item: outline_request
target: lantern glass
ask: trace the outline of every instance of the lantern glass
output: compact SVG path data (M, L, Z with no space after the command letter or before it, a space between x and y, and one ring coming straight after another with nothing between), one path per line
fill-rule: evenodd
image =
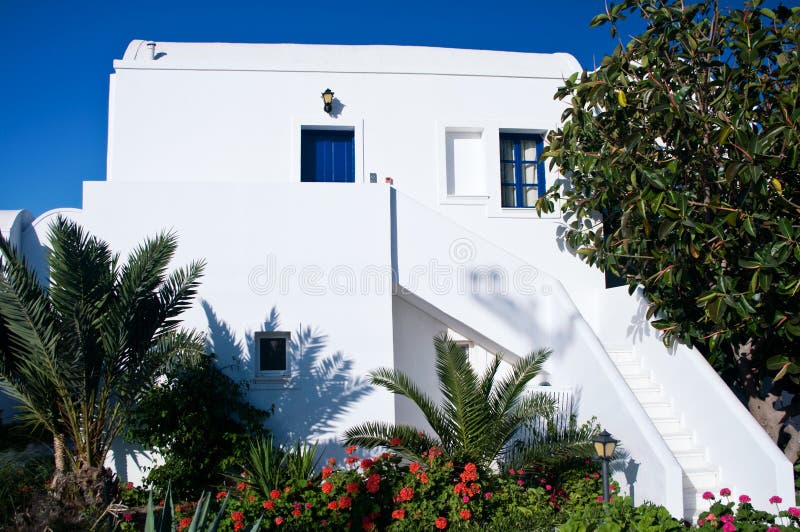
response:
M592 442L594 447L595 453L597 454L598 458L606 460L611 458L617 445L618 441L611 436L607 431L603 430Z
M594 444L594 448L596 455L600 458L604 458L605 456L605 450L604 445L603 443L599 441L595 441Z
M326 89L326 91L322 93L322 97L325 104L328 105L332 103L334 92L329 89Z

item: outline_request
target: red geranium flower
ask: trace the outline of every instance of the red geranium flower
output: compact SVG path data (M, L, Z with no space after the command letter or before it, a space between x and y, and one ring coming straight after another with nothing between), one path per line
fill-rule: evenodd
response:
M398 501L403 502L409 501L414 497L414 490L408 487L403 487L400 491L398 497Z
M470 510L466 509L464 509L460 511L460 515L463 521L464 520L468 520L471 518L471 514Z
M374 463L372 459L368 458L366 458L361 461L361 468L366 471L372 467Z
M127 482L125 485L125 489L129 489L127 490L133 489L134 486L132 482Z
M322 483L321 488L324 493L329 494L331 493L334 487L332 483L326 481Z
M227 491L221 491L217 493L216 498L218 500L225 498L227 495Z
M302 514L301 510L297 509L295 509L290 513L294 516L299 516Z
M284 522L284 519L280 516L279 516L274 519L275 524L279 526Z
M234 522L234 527L233 525L234 531L237 531L243 529L245 525L244 524L243 522Z
M349 494L357 494L359 491L359 484L356 482L351 482L346 485L346 492Z
M435 525L437 529L443 529L447 527L447 520L445 517L439 516L435 521Z
M405 515L405 510L401 509L397 509L392 512L391 516L395 519L400 520L404 519Z
M390 445L394 446L398 446L402 444L402 440L400 438L394 437L389 440Z
M345 449L347 454L352 454L357 450L357 446L353 445L346 447L346 449Z
M280 490L274 489L270 491L270 497L273 499L278 499L281 495L281 494Z
M328 504L328 508L331 510L337 510L338 508L338 502L336 501L330 501Z
M234 511L231 515L231 519L234 521L240 521L244 520L244 514L240 511Z
M327 466L326 466L322 468L322 478L323 480L329 477L333 472L332 468Z
M420 482L424 484L428 483L429 480L426 472L424 471L423 471L419 473L417 477Z
M352 506L352 500L350 497L344 496L340 498L339 497L338 503L340 508L342 509L346 509Z
M247 486L244 482L239 482L236 487L240 490L244 490Z
M409 465L409 469L412 473L416 473L420 468L422 466L417 462L411 462L411 464Z
M190 526L192 521L192 518L187 518L180 519L179 527L180 531Z
M264 508L268 510L273 510L275 506L275 503L271 500L267 500L269 501L264 501L262 505L263 507Z
M379 474L374 473L369 476L366 483L367 492L375 494L379 490L380 478Z

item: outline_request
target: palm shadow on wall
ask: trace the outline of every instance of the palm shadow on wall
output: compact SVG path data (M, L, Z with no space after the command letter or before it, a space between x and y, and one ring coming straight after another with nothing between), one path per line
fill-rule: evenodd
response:
M250 383L250 401L264 409L274 404L274 412L267 423L277 441L286 443L298 440L310 442L317 441L323 446L336 442L336 432L342 427L342 421L355 404L372 390L365 377L353 375L353 362L340 351L326 352L328 337L313 326L300 324L292 333L287 355L292 371L292 377L289 383L266 386L253 382L254 359L256 355L255 332L267 332L281 330L280 317L276 307L271 307L258 331L248 330L243 341L238 338L229 324L219 318L208 301L201 301L209 326L208 347L216 353L220 366L233 377Z

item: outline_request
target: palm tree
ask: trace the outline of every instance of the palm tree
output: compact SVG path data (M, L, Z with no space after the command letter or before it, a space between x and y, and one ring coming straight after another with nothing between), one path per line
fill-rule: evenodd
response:
M53 437L56 469L52 487L63 481L65 473L90 475L101 471L112 442L120 433L130 408L170 365L203 352L204 344L201 334L180 329L179 316L191 305L204 267L202 260L168 273L167 268L177 248L177 235L168 232L148 239L130 254L124 265L105 242L90 235L74 222L59 216L50 229L49 286L44 286L16 250L0 234L0 390L17 402L17 417L32 426L42 428Z
M370 377L372 383L412 400L422 412L433 432L428 434L416 427L378 422L367 422L349 429L345 434L346 444L370 448L387 447L415 460L421 460L421 453L433 446L440 447L442 451L457 463L473 462L485 468L506 451L518 428L539 417L550 415L554 409L554 402L547 394L526 392L526 385L538 374L551 351L542 349L533 352L514 363L508 375L499 379L497 375L502 359L499 353L480 377L470 365L465 350L444 334L434 338L436 357L436 368L442 400L439 405L418 388L408 376L399 370L383 368L372 371Z

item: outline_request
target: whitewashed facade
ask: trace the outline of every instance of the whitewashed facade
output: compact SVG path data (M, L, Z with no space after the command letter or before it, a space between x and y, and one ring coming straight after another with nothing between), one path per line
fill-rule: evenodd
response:
M176 265L204 257L208 265L197 306L187 314L187 324L208 330L211 345L228 373L251 382L250 398L257 406L277 408L270 422L276 436L333 442L345 427L367 419L420 423L409 403L366 385L365 374L375 367L397 366L435 394L432 337L446 329L469 345L474 362L480 366L488 352L503 352L509 360L541 346L554 349L543 378L556 390L568 390L575 398L580 420L594 417L621 441L629 457L617 465L617 480L634 498L666 505L674 514L691 516L698 508L697 493L724 486L751 495L756 506L767 507L771 494L793 501L792 467L698 353L682 346L668 352L643 317L644 303L623 288L606 289L603 276L564 249L558 215L539 218L531 208L508 206L534 197L561 176L532 161L544 135L558 124L564 105L552 98L559 84L581 66L568 54L533 54L414 47L158 43L134 41L114 66L110 87L107 180L84 182L83 208L51 211L34 220L25 210L1 213L0 229L40 265L48 224L58 212L72 217L123 252L162 229L175 229L181 238ZM114 462L121 475L136 478L132 460ZM325 112L320 94L329 87L335 94L330 113ZM281 341L288 341L287 368L281 368ZM303 179L333 179L353 182L307 182Z

